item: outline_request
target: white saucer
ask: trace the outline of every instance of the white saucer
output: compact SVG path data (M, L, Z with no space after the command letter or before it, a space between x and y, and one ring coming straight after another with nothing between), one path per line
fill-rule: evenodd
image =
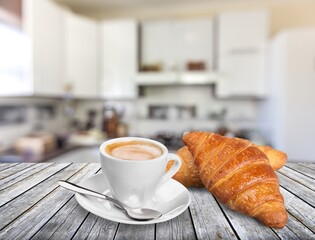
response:
M114 206L108 201L96 198L83 195L77 193L75 196L78 203L84 208L88 211L100 217L113 221L128 224L142 225L158 223L164 222L176 217L185 211L188 207L190 203L190 198L188 190L181 184L173 179L165 183L158 189L153 198L150 206L145 206L155 209L159 211L163 214L160 218L147 221L138 221L131 219L125 215L126 214ZM103 175L101 172L81 182L80 185L98 192L108 194L109 196L109 190Z

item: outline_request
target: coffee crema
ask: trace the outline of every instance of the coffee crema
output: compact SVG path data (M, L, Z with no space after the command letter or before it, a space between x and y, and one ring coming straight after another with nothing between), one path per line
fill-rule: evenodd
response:
M137 141L127 141L125 142L118 142L108 145L105 149L106 152L113 157L125 160L150 160L158 157L162 155L163 151L162 150L159 146L147 142Z

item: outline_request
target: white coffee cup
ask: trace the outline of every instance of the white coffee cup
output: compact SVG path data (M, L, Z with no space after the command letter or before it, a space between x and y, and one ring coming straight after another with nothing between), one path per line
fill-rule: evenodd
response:
M181 165L181 159L175 154L169 153L166 147L161 143L147 138L131 137L123 137L109 140L101 144L99 151L100 151L102 170L111 193L114 197L122 202L127 206L135 208L148 206L151 202L156 191L164 183L171 179L171 178L179 169ZM125 143L142 143L154 146L161 151L160 155L148 160L136 160L138 159L128 160L128 153L125 159L117 158L114 153L110 153L106 150L112 148L117 145L129 145ZM170 169L165 173L167 162L174 159L174 163Z

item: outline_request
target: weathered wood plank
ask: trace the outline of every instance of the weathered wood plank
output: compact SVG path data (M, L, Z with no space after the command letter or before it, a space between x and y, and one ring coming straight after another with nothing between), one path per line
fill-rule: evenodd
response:
M303 162L299 162L298 164L305 166L311 169L315 170L315 163Z
M302 199L313 207L315 207L315 192L307 187L304 186L295 181L279 172L277 174L279 180L280 186L289 191L293 193L294 193L295 196Z
M298 172L299 172L304 175L308 175L307 176L312 178L315 179L315 170L306 165L297 163L292 163L289 165L284 167L287 167L284 169L288 169L289 168Z
M48 179L44 182L49 182L50 186L54 189L47 195L40 201L35 203L32 208L25 212L16 219L9 225L1 231L0 236L1 240L4 236L8 239L29 239L57 213L63 205L69 201L69 199L75 195L71 192L58 186L58 179L68 179L73 182L77 182L82 180L92 175L99 170L100 166L99 164L90 164L86 167L83 167L87 164L71 164L68 168L74 168L71 172L67 172L67 174L62 174L62 172L66 172L67 168L60 172L60 177L53 179ZM43 186L36 185L33 189L38 193L44 190ZM31 199L28 196L27 199Z
M13 167L9 168L6 169L0 172L0 180L1 180L8 177L21 171L26 168L28 168L35 164L33 163L23 163L19 164Z
M23 194L17 197L0 208L0 212L4 219L0 223L0 230L4 228L8 224L13 221L26 211L31 208L34 204L38 202L42 199L48 194L52 191L57 188L57 181L61 178L65 176L72 176L76 172L80 170L84 166L74 165L70 165L62 171L58 172L39 184Z
M36 239L40 240L45 239L71 239L80 226L88 215L88 211L79 206L74 196L45 224L31 239Z
M156 224L156 239L158 240L171 239L176 240L174 239L183 240L192 240L196 239L196 237L189 209L187 209L187 210L177 217L166 222Z
M121 240L140 239L151 240L155 239L155 224L145 225L135 225L123 224L119 224L117 232L115 236L115 240Z
M271 228L267 227L254 218L247 216L231 210L226 207L222 204L220 204L227 217L233 226L233 227L237 232L238 237L243 240L252 240L256 239L269 240L280 239L277 235Z
M289 215L288 221L286 225L283 229L273 229L281 239L286 240L307 239L313 239L314 233L313 233L300 222L295 220L293 216Z
M0 208L0 213L3 212L4 221L0 221L0 229L1 229L20 215L26 211L52 191L57 188L58 184L57 183L58 180L64 177L69 177L73 175L86 165L72 164L62 171L55 174L50 177L45 181L42 182L35 187L4 205L4 206Z
M291 168L286 167L279 170L277 171L284 175L297 182L300 184L305 186L315 191L315 179L312 178L308 176L304 175L297 171L291 169Z
M96 240L100 239L105 240L110 240L114 239L115 234L117 230L119 224L102 218L98 217L91 213L90 212L88 216L85 220L73 238L73 240L79 240L83 239Z
M315 232L315 213L314 208L285 189L281 188L281 192L284 198L286 208L289 214L289 221L284 229L275 229L278 235L283 239L294 239L298 238L305 239L311 239ZM293 238L288 236L288 232L293 232L294 234Z
M5 169L11 168L21 163L3 163L1 164L0 165L0 171L7 170Z
M23 180L36 173L48 167L53 164L41 163L40 163L38 164L32 165L29 167L25 169L1 180L0 181L0 190L2 190L18 182Z
M0 206L4 205L6 203L10 200L16 197L32 188L34 186L43 181L52 175L67 167L71 163L66 163L64 164L54 164L47 168L27 178L22 181L15 184L5 189L0 191Z
M197 188L191 188L190 191L191 195L191 199L190 210L197 237L199 239L238 239L229 223L221 210L213 196L205 189Z

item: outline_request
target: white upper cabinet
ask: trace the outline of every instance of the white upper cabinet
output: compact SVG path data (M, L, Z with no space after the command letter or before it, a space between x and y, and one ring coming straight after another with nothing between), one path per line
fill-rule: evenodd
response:
M65 40L66 46L66 63L65 84L72 89L72 94L76 97L84 97L94 98L99 96L98 90L99 72L99 51L98 24L96 21L71 13L66 13L66 36Z
M143 65L149 64L152 65L157 64L165 71L170 71L174 69L176 65L175 51L173 47L175 43L175 41L172 36L174 36L174 22L168 21L149 21L141 24L141 47L140 56L141 60L140 64Z
M98 56L99 50L99 30L97 22L76 15L69 12L51 0L24 0L22 3L22 27L23 31L18 35L12 33L11 48L16 49L10 53L16 52L15 59L12 58L14 72L0 69L2 78L8 79L1 90L0 95L29 96L41 96L60 97L70 90L74 97L98 97L98 92L99 60Z
M268 38L268 14L264 11L257 11L253 12L224 13L218 16L218 70L221 76L220 80L218 82L217 95L220 97L264 97L266 92L265 85L266 63L266 46Z
M64 12L55 2L48 0L25 0L23 3L23 27L28 37L30 54L28 75L25 77L29 83L33 94L58 96L63 92L64 72L64 24Z
M157 72L140 72L137 78L137 82L144 85L157 84L201 84L213 82L213 74L208 74L213 68L213 19L205 19L176 20L154 21L143 22L141 26L141 49L140 64L143 68L149 66L158 66ZM199 71L189 71L188 64L193 64L198 63L203 65Z
M101 95L106 98L116 99L125 98L135 98L137 95L137 89L135 79L138 68L138 25L136 21L132 20L110 20L101 22L101 52L102 66Z
M27 40L22 32L18 30L0 22L0 77L1 83L0 92L0 96L24 95L31 93L31 85L29 81L25 78L25 74L29 73L29 69L26 69L25 66L29 61L28 54L28 47Z
M269 26L268 15L266 11L255 11L253 12L243 12L223 13L218 16L218 22L219 52L226 52L246 50L255 50L266 46L266 39L268 35Z
M173 45L175 61L179 69L184 71L187 70L187 66L188 62L204 62L205 66L205 70L212 70L213 66L213 19L197 19L193 20L182 20L175 23L174 29L174 33L170 33L173 38Z

